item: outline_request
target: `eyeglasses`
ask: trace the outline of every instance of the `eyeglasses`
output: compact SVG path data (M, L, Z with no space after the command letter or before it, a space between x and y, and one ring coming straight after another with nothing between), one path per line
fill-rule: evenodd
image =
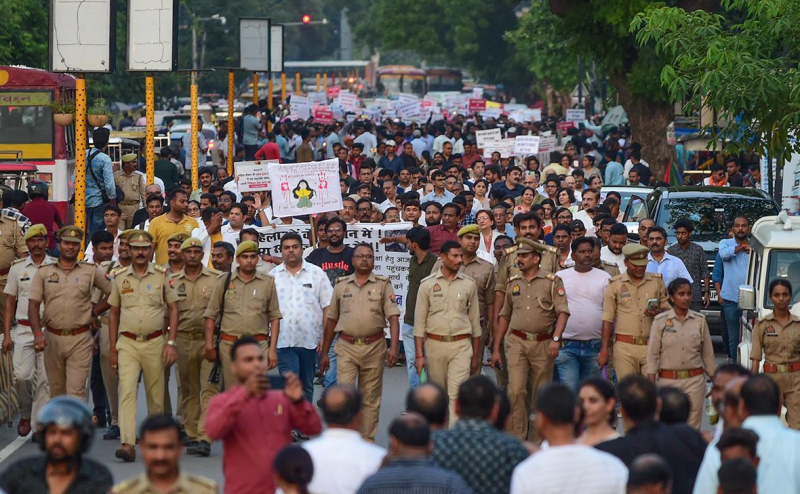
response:
M360 255L353 255L352 258L355 259L360 259L369 260L374 259L374 255L370 254L362 254Z
M339 233L343 232L343 229L341 228L330 228L326 230L328 234L333 233Z

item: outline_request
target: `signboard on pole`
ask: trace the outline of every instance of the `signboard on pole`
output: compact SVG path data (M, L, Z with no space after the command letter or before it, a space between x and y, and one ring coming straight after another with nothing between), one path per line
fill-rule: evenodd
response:
M178 0L128 0L128 34L127 59L128 71L168 72L177 70L177 58Z
M270 65L270 18L240 18L239 23L239 40L240 68L255 72L265 72L269 71Z
M342 210L342 198L339 186L339 160L336 158L323 161L291 164L268 164L269 170L270 187L272 194L274 216L279 217L297 216L334 211Z
M269 71L273 73L284 73L284 26L276 24L270 26L270 66Z
M50 8L49 52L49 65L52 72L60 72L89 73L87 72L108 73L115 71L115 50L116 8L114 0L99 0L86 4L70 0L52 0Z
M547 136L541 136L539 141L539 145L538 152L541 153L548 152L552 151L555 147L556 143L556 136L549 135Z

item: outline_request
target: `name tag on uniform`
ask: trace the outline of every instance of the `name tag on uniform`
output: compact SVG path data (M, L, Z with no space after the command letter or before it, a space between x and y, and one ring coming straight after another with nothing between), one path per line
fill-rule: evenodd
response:
M352 298L352 293L344 293L342 296L342 298Z
M433 292L432 297L436 298L440 298L444 296L443 294L439 293L434 293Z
M673 327L667 327L666 329L665 327L665 332L668 333L677 333L676 329Z
M303 284L303 287L311 289L312 287L313 289L312 284L308 283L307 284Z
M779 335L778 334L773 326L770 326L766 329L765 334L767 336L776 337Z
M59 278L58 274L54 273L48 278L48 283L57 283L59 282Z

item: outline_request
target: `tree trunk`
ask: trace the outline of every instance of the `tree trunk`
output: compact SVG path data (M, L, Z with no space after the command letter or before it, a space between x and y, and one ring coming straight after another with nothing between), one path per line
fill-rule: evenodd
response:
M627 77L623 74L609 74L609 80L615 88L618 94L620 103L626 111L631 129L631 141L640 143L642 147L642 157L650 166L652 173L651 182L664 180L665 173L674 154L674 148L667 144L666 133L668 125L674 118L674 112L673 105L667 102L660 102L648 100L631 94L627 81Z

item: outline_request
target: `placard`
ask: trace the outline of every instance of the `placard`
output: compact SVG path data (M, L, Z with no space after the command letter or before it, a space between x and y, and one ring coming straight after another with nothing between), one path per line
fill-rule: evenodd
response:
M540 136L516 136L515 140L514 153L517 155L522 155L526 156L538 154L539 150L539 144Z
M563 121L557 123L557 129L563 134L561 135L566 135L570 128L574 128L575 126L575 122L571 121Z
M325 109L315 109L313 113L314 121L321 124L332 124L334 120L333 113L332 111Z
M312 106L317 105L326 105L328 101L325 92L309 92L308 95L309 104Z
M574 122L578 123L586 120L586 114L584 109L566 109L566 116L565 120L569 122Z
M551 135L543 136L540 136L538 153L541 153L553 151L555 147L556 143L556 137Z
M479 148L484 149L491 143L499 141L502 139L501 129L491 129L489 130L482 130L476 131L476 143Z
M359 98L355 94L349 93L339 93L339 103L341 107L344 111L357 111L360 107L360 103Z
M475 113L480 112L486 109L486 99L470 98L468 102L468 111L471 113Z
M491 158L492 152L499 152L502 158L508 158L514 155L516 138L506 138L498 141L490 142L483 150L483 158Z
M128 0L128 34L127 61L128 71L158 71L167 72L177 70L177 46L178 0Z
M284 73L284 26L275 24L270 26L270 71L273 73Z
M237 186L240 193L245 192L266 191L270 190L270 186L268 166L271 163L277 163L277 160L268 160L264 161L251 161L235 162L234 165L235 174L238 178Z
M113 72L115 64L115 48L116 8L113 0L95 0L88 4L80 1L64 0L52 0L50 10L49 49L50 70L54 72L89 72L108 73Z
M341 91L341 87L339 86L328 86L326 90L327 97L332 98L332 99L338 97Z
M270 68L270 18L239 18L239 40L240 68L254 72L268 72Z
M272 194L274 216L279 217L297 216L334 211L342 210L342 198L339 186L339 162L338 158L316 162L289 164L269 164L270 187Z

